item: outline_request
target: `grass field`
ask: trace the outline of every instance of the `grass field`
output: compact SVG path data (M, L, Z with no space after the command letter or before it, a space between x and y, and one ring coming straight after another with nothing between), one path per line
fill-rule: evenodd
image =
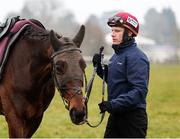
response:
M149 122L148 133L147 137L161 137L165 138L180 137L180 77L180 65L152 65L150 74L149 93L147 99L147 106L148 116ZM69 115L67 110L65 109L60 96L58 92L57 92L51 103L47 111L45 112L43 120L39 128L36 132L33 137L35 138L42 137L59 137L63 138L64 137L69 138L73 137L94 138L99 138L103 137L103 135L105 128L108 115L107 112L103 123L97 128L90 128L87 124L83 125L77 126L71 123ZM94 124L98 122L100 118L99 112L97 104L101 101L101 80L97 77L96 77L93 88L91 96L89 102L89 118L90 122L94 123ZM8 137L7 129L7 125L5 121L3 116L0 116L0 137ZM87 70L87 75L89 79L92 69L90 65Z

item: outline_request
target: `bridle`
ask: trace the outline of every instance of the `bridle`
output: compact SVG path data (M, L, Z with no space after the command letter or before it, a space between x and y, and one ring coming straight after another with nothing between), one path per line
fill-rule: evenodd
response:
M81 95L82 94L81 91L81 87L68 87L68 88L63 86L63 84L59 84L57 77L58 72L57 72L56 68L56 64L54 62L54 58L60 54L64 53L64 52L79 51L81 54L81 50L78 48L65 48L67 49L63 49L53 53L51 56L51 61L53 69L52 72L52 77L54 78L54 82L56 87L60 93L61 96L65 107L68 111L69 109L69 101L66 99L65 98L62 92L66 91L65 92L67 91L65 90L74 90L74 92L75 92L73 96L71 96L70 101L74 96L78 95ZM73 80L74 78L74 80L78 78L74 77ZM80 80L79 78L78 80Z
M58 72L56 70L56 64L54 62L54 58L60 54L65 53L63 52L79 51L81 54L81 50L78 48L69 48L61 50L54 52L51 56L51 62L53 67L52 74L53 79L54 77L54 82L56 87L60 93L61 96L65 107L68 111L69 109L69 102L64 96L62 93L63 91L61 90L68 90L70 89L75 91L73 92L75 92L73 96L71 96L70 101L74 96L78 95L82 95L81 91L81 87L73 87L67 88L62 85L59 84L57 77ZM98 127L102 122L104 118L105 114L105 112L103 113L101 113L101 117L100 121L96 125L92 125L88 120L88 108L87 106L91 91L94 79L96 74L97 68L95 65L94 70L92 76L90 80L87 85L87 80L85 72L82 73L84 73L85 83L85 95L84 99L86 108L86 118L85 123L86 121L87 125L93 128ZM105 84L105 80L104 65L102 61L103 57L102 51L103 51L104 47L103 48L100 48L101 59L101 63L103 71L103 75L102 90L102 103L104 100ZM76 79L75 77L74 79Z

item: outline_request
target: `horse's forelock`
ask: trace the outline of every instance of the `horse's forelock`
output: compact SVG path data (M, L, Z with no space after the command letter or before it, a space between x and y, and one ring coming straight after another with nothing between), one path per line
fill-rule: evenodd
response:
M73 45L73 41L68 37L63 37L59 39L64 45L68 45L67 44Z

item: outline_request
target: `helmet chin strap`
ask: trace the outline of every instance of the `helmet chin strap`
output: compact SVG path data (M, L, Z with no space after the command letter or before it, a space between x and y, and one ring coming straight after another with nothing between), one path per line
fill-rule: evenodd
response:
M133 38L132 36L129 36L128 32L129 34L129 30L126 28L124 28L123 41L121 44L125 43Z

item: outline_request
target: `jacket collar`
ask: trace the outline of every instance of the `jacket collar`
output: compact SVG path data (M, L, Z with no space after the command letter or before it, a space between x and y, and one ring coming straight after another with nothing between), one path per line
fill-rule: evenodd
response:
M125 42L120 44L115 44L117 45L113 44L112 47L117 55L119 53L123 50L122 49L132 46L135 46L132 44L135 44L135 39L133 38Z

